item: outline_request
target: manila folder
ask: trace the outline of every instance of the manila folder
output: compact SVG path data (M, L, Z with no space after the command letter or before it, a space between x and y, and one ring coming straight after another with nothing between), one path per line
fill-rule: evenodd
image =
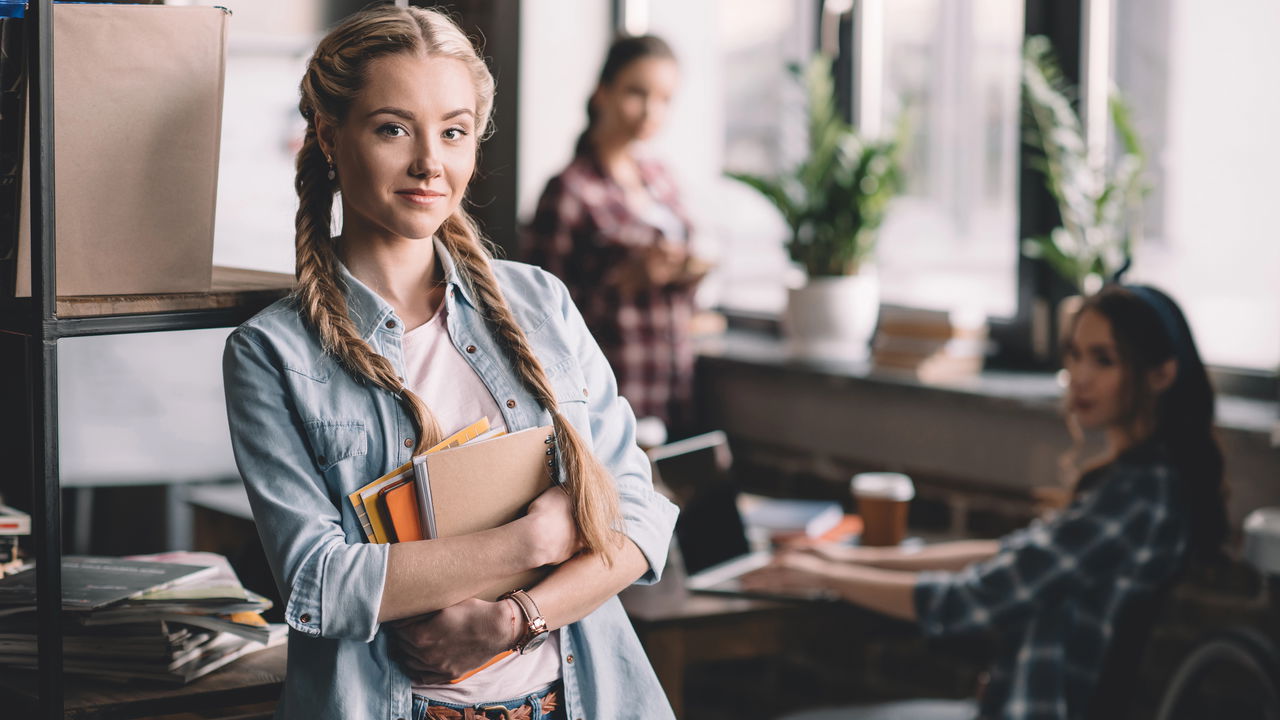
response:
M548 450L555 447L546 441L555 433L551 426L543 426L508 434L474 444L439 451L426 456L426 466L437 537L451 537L499 527L522 516L532 501L552 485ZM541 568L507 578L478 594L479 599L494 600L507 591L528 588L547 574L550 568Z

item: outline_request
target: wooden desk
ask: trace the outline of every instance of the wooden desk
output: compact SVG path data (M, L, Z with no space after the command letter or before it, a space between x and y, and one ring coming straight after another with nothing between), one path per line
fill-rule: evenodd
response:
M659 585L630 588L620 596L677 717L685 717L685 676L689 666L700 662L781 656L785 646L787 624L804 606L761 600L690 593L679 585L667 586L666 581Z
M253 720L270 717L281 691L286 669L286 646L279 646L250 654L211 674L182 687L168 687L152 684L115 683L76 675L66 675L66 696L64 700L64 716L69 720L134 720L145 718L156 720L185 720L189 718L225 718L229 720ZM0 707L16 707L33 715L37 712L34 672L5 671L0 678Z

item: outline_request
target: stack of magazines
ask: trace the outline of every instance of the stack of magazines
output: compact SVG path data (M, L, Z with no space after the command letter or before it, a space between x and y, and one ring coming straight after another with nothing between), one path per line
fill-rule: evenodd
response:
M72 556L63 557L64 665L65 672L121 680L150 680L182 685L209 673L246 654L286 642L286 625L266 623L260 614L272 605L269 600L243 587L225 557L216 554L181 552L125 558ZM38 649L35 631L35 586L34 567L0 580L0 668L35 669Z

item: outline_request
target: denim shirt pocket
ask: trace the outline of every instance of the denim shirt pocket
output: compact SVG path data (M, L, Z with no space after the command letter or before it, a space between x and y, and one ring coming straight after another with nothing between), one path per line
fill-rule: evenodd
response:
M561 414L578 432L583 439L591 444L593 435L590 421L588 397L589 392L584 375L576 359L571 356L548 366L546 372Z
M305 423L305 428L313 450L313 459L321 472L328 474L331 469L346 460L367 455L368 449L368 439L364 423L356 420L314 420Z
M587 403L589 392L584 375L575 357L567 357L547 367L546 373L558 403Z

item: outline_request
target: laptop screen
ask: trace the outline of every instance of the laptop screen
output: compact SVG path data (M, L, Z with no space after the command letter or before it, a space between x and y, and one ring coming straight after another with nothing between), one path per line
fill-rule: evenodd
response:
M748 552L749 547L743 522L737 506L738 490L730 473L731 458L726 438L722 432L713 432L658 448L650 453L660 479L671 491L681 509L676 528L676 539L687 573L692 574Z

